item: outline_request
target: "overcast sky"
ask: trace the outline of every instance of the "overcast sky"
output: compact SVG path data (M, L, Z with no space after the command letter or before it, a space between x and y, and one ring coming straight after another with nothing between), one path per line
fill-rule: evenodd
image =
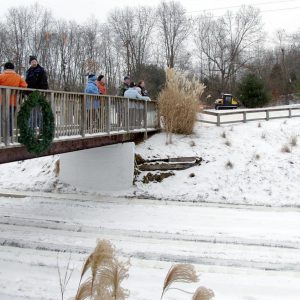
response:
M270 38L275 31L279 29L284 29L288 32L293 32L300 28L300 0L241 0L213 0L209 1L191 0L179 0L183 5L188 13L192 15L196 15L198 11L209 10L216 15L221 15L227 10L236 10L235 6L240 6L243 4L250 4L261 9L266 31L270 34ZM156 6L161 0L138 0L134 1L116 0L39 0L38 3L50 9L53 13L55 17L78 21L79 22L85 22L92 16L100 20L105 20L110 10L118 7L144 5ZM0 17L4 15L8 8L15 6L30 5L36 2L36 0L1 0L0 11Z

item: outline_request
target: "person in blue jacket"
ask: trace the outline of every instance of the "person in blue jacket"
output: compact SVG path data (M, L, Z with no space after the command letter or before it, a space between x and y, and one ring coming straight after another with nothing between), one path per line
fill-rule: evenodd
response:
M88 74L88 80L87 84L85 88L85 93L89 94L100 95L99 90L96 83L97 78L94 74L90 74L89 76ZM93 99L93 108L95 109L99 109L100 107L100 100L93 97L87 97L87 101L86 105L87 109L90 109L91 106L90 101L91 103L91 99Z
M88 74L88 81L85 88L85 93L88 94L86 98L87 120L87 129L90 131L94 132L94 130L99 131L98 124L99 126L100 110L100 100L98 96L96 95L100 95L99 90L96 83L97 78L94 74L90 74L89 76Z

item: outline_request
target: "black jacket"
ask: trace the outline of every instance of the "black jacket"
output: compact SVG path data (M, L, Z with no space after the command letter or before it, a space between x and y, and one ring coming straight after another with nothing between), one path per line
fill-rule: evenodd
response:
M28 88L37 89L47 89L49 88L48 83L47 76L46 72L43 67L42 67L38 64L36 68L31 67L27 70L26 75L26 81L28 85Z

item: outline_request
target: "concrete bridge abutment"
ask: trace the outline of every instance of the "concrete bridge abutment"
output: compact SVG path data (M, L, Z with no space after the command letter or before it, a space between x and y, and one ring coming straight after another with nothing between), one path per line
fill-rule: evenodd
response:
M61 181L76 187L79 189L97 192L108 191L118 191L127 189L131 187L133 183L134 171L134 155L135 145L132 141L127 143L118 144L84 150L62 154L60 156L60 179Z

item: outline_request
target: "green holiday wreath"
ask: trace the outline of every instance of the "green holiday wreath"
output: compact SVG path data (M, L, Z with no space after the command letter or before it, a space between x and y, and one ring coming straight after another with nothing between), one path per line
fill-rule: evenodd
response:
M53 141L55 128L54 121L54 116L50 105L42 94L37 91L31 92L28 98L22 105L17 117L17 121L18 127L20 131L20 135L18 141L26 146L28 152L36 154L40 154L48 149ZM35 129L30 126L31 113L33 109L39 107L41 108L42 118L42 127L41 131L37 137Z

